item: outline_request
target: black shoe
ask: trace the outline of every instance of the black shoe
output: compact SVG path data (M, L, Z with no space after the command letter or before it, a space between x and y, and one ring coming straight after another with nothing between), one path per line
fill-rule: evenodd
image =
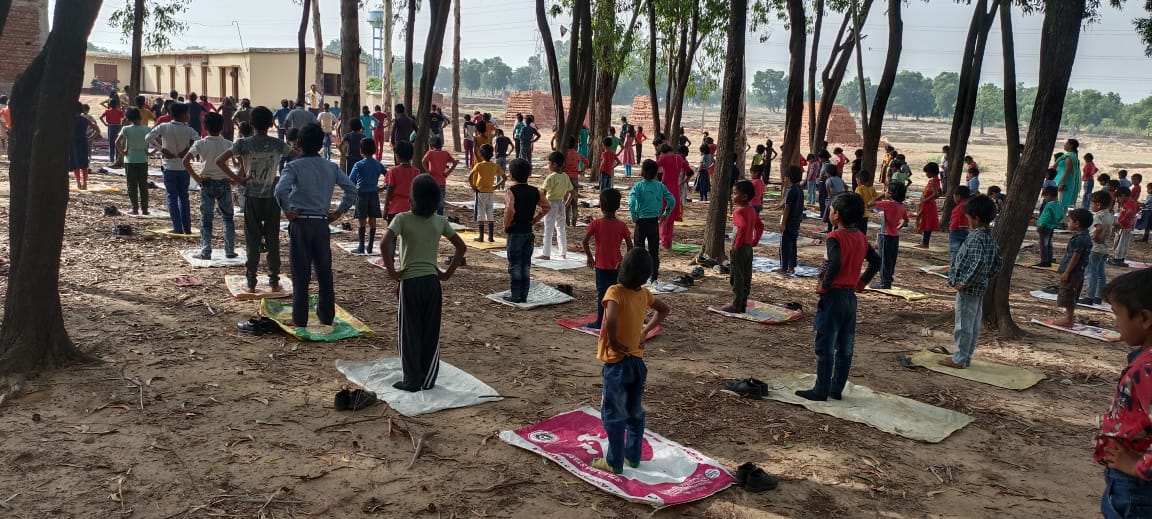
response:
M103 216L108 217L121 216L121 213L115 205L108 205L103 207Z
M226 253L225 256L228 259L234 259L238 257L238 254L234 252L232 253Z
M782 305L785 308L796 311L802 311L803 307L801 303L797 302L789 302Z
M399 381L393 384L393 388L408 392L417 392L421 390L421 387L417 384L405 384L404 381Z
M730 381L726 383L726 389L744 397L755 399L761 399L767 395L768 388L766 383L753 378Z
M746 491L757 493L777 489L779 482L778 478L766 473L762 468L757 468L749 473L743 486Z
M276 328L275 322L265 316L258 318L252 318L244 322L237 323L237 329L242 332L258 336L273 332Z
M1042 289L1041 291L1048 294L1058 294L1059 292L1059 287L1055 285L1051 285Z
M694 279L689 275L682 275L673 279L672 282L677 285L684 287L690 287L694 285Z
M743 487L747 481L749 475L754 471L759 469L756 465L750 462L747 462L739 466L735 474L735 480L737 485Z
M827 401L827 395L821 395L817 393L813 390L805 390L803 391L795 391L795 395L808 400L813 401Z
M134 234L134 230L130 225L124 224L120 224L113 227L112 234L119 236L126 236Z
M561 284L556 286L557 290L569 296L574 296L574 290L572 286L567 284Z
M338 411L344 411L349 408L350 396L351 392L347 389L343 389L337 393L334 400L334 408Z
M525 302L525 300L521 300L510 295L506 295L508 296L503 296L502 299L507 302L515 304L520 304Z

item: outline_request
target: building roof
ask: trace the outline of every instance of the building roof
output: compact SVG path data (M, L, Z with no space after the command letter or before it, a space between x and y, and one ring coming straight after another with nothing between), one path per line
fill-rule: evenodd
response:
M296 54L299 49L295 47L263 48L258 47L248 48L218 49L175 49L158 52L145 52L141 56L148 57L211 55L242 54ZM88 51L87 56L102 58L131 58L128 54ZM341 59L341 54L326 51L324 56L335 59ZM314 54L313 48L308 47L304 50L310 56ZM362 63L367 62L367 56L363 52L360 59Z

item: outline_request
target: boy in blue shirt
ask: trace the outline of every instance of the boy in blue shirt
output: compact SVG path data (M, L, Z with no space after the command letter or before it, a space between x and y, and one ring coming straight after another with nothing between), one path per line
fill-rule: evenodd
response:
M984 294L991 279L1002 267L1003 261L999 248L991 233L990 225L997 213L996 203L988 196L977 196L969 201L964 208L971 230L950 265L948 285L956 290L955 309L954 343L956 350L952 358L938 361L941 366L963 370L969 366L981 329L982 309Z
M636 247L645 248L652 257L651 282L655 282L659 276L659 227L671 215L676 203L676 198L662 182L655 180L659 167L655 160L647 159L641 165L642 180L634 185L629 194L628 202L630 215L635 225L634 235Z
M386 170L382 163L376 160L372 155L376 148L375 142L371 139L364 138L359 143L360 153L363 158L353 165L349 179L357 188L357 199L355 216L358 220L359 225L358 229L359 247L352 252L356 254L371 254L376 235L376 219L381 217L379 190L378 186L380 177L384 174ZM367 222L369 230L369 237L365 248L365 226Z

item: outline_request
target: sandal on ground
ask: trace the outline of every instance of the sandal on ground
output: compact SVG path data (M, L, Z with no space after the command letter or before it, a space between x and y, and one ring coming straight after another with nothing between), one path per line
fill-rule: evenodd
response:
M353 390L344 389L336 394L334 404L337 411L351 410L355 411L369 407L377 403L378 399L375 393L368 391L359 389Z
M946 347L942 346L935 346L928 349L929 352L946 355L953 355Z

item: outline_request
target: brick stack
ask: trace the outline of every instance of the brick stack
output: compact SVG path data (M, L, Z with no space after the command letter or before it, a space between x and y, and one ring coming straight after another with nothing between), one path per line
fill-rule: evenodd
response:
M844 105L836 104L832 109L825 138L831 146L838 146L846 148L856 148L862 144L862 138L857 130L855 117ZM809 147L808 138L810 126L808 104L805 102L801 127L802 150ZM816 110L819 111L819 103L816 103Z
M0 56L4 56L0 63L0 93L10 93L17 76L23 72L40 51L48 35L48 0L13 0L6 24L0 37Z
M537 126L542 129L547 129L556 124L556 116L554 103L551 94L539 91L530 91L528 92L515 92L510 94L506 102L506 110L504 120L504 126L513 127L516 121L516 114L533 115Z
M635 96L632 105L632 112L629 118L629 123L637 127L652 128L652 105L650 96ZM650 130L648 135L654 135L654 132Z

